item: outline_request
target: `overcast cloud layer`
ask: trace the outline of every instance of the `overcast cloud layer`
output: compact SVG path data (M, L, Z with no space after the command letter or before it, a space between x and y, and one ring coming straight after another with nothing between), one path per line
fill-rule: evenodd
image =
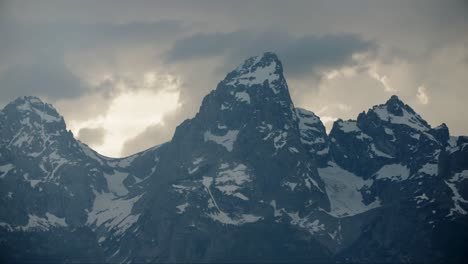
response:
M464 114L468 109L468 3L464 1L351 1L95 1L0 1L0 107L20 95L35 95L55 105L65 118L68 127L81 140L103 154L116 157L129 155L169 140L176 126L197 112L202 99L227 73L248 57L268 51L276 52L283 62L292 97L296 105L313 111L320 116L328 128L336 118L349 119L376 104L384 103L392 94L396 94L419 113L435 127L445 121L454 135L468 135L468 115Z

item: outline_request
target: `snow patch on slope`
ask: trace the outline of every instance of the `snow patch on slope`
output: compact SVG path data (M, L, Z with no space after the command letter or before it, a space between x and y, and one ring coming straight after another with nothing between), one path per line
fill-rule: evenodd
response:
M425 174L431 176L436 176L438 173L438 164L432 163L426 163L428 164L424 164L418 171L418 173L423 174Z
M186 203L178 205L177 207L176 205L177 211L178 209L177 213L180 214L184 213L186 209L189 205L190 204L186 202Z
M374 143L371 143L371 151L376 155L380 157L389 158L387 159L392 159L395 158L391 156L378 149L377 148Z
M245 69L239 68L235 70L239 72L239 75L230 80L226 85L236 86L238 85L253 86L251 85L263 84L266 80L272 89L273 82L279 79L279 75L275 73L277 64L273 61L268 65L261 67L256 67L255 69L249 68L251 69ZM274 89L275 94L279 92Z
M213 195L210 189L214 182L216 188L218 188L226 194L231 194L243 200L248 200L248 198L238 192L234 193L244 182L250 181L249 176L245 173L247 166L240 164L233 169L229 169L229 164L221 164L220 169L223 169L216 178L204 176L201 181L202 184L209 195L208 208L212 208L216 210L216 212L207 213L207 218L208 217L223 224L234 225L240 225L257 222L263 218L252 214L244 214L226 213L221 209ZM230 183L227 185L221 185L219 184Z
M311 234L319 233L320 232L325 230L325 226L324 224L320 224L320 222L318 219L314 219L313 221L307 217L300 217L298 212L294 212L292 213L287 213L287 214L291 219L290 223L301 228L306 230Z
M237 197L243 200L248 200L248 197L237 191L243 188L244 183L251 182L251 179L246 166L242 164L239 164L235 166L231 166L226 163L220 165L218 174L215 180L215 188L222 192L223 194Z
M212 213L208 215L210 218L221 223L231 225L235 225L237 226L245 224L252 223L256 222L262 219L262 217L253 215L251 214L244 214L231 216L226 213L222 211L220 211L216 213Z
M362 195L360 190L366 186L371 186L374 182L371 180L364 180L350 172L343 169L334 163L330 162L328 167L318 169L319 175L325 183L325 189L330 201L330 209L329 214L336 217L344 217L356 215L381 206L380 201L378 199L368 205L364 204Z
M372 109L377 115L381 120L394 124L398 124L407 126L420 131L426 131L430 128L421 122L421 118L419 115L410 113L405 109L401 108L403 114L402 116L398 116L394 115L387 110L386 106L382 105L381 106L377 106Z
M357 126L357 125L356 121L352 121L350 120L348 121L338 122L340 129L341 130L346 133L355 132L361 132L361 131Z
M1 165L0 168L0 178L3 178L7 175L9 171L13 169L15 166L11 164L4 164L6 165Z
M123 182L126 178L128 175L128 173L126 173L118 171L114 171L114 173L112 174L104 174L104 175L106 179L109 191L113 193L118 196L123 196L129 193Z
M249 94L247 92L243 91L241 92L237 92L235 93L235 97L236 97L238 101L248 103L246 104L250 104L251 100Z
M60 218L48 212L45 214L46 218L40 217L36 215L32 214L28 214L28 223L23 226L15 226L5 223L0 223L0 226L6 228L9 232L16 231L24 231L28 232L35 231L47 231L53 228L62 227L66 227L68 226L65 221L65 218Z
M467 211L460 205L463 204L467 204L468 202L460 193L456 185L456 184L468 179L468 170L467 170L462 171L462 172L454 174L454 176L447 181L445 181L446 185L450 188L453 194L452 198L454 205L454 207L450 209L450 213L446 217L453 216L456 212L457 214L466 215Z
M97 227L104 226L109 231L114 230L116 235L122 234L139 219L139 214L135 215L131 215L133 206L141 197L143 195L136 196L130 199L124 199L116 197L113 193L100 193L94 192L95 196L92 211L88 213L87 225L95 225Z
M313 113L313 112L300 108L296 108L296 112L297 116L299 119L299 130L301 131L312 130L316 132L322 132L314 126L317 124L321 124L320 118Z
M51 115L43 111L40 111L36 109L34 109L34 112L38 115L39 115L42 121L48 123L60 122L61 120L61 118L54 116Z
M375 179L380 180L401 181L408 179L408 178L410 174L409 168L401 164L388 164L390 165L385 165L380 168L380 170L375 173Z
M356 120L352 120L344 121L340 120L335 123L337 124L339 129L345 133L348 133L355 134L357 139L363 140L366 139L372 140L372 138L361 130L357 125L357 121Z
M212 134L211 131L206 131L204 134L204 140L205 142L210 141L214 142L222 146L227 149L230 153L233 150L233 146L239 132L238 130L228 130L225 135L221 136Z

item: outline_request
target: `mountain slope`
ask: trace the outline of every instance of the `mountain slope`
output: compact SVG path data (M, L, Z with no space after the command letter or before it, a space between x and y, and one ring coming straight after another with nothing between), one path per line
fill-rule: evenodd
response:
M145 159L145 153L124 159L111 160L101 156L82 143L74 139L72 133L66 130L64 120L51 105L46 104L34 97L21 97L6 106L0 113L1 134L0 155L0 207L0 216L3 235L12 239L3 241L1 245L18 250L13 259L20 262L29 260L30 256L24 254L21 250L30 250L37 251L32 259L37 258L48 261L49 255L57 254L51 258L68 258L68 253L82 247L83 240L93 245L89 255L79 253L71 258L82 258L86 261L93 260L104 260L102 250L99 245L105 239L119 235L129 228L136 220L137 216L131 213L132 205L144 191L144 173L149 174L151 170L147 166L156 166L154 159L139 168L129 166L141 159ZM51 246L25 244L23 242L46 239ZM61 246L64 237L71 242ZM154 149L147 152L156 152Z
M356 120L337 120L328 136L319 117L309 111L295 107L290 97L281 62L274 53L265 53L248 59L224 78L212 92L205 97L197 115L179 125L171 141L123 159L112 159L101 156L79 141L67 130L63 119L53 107L34 97L21 97L7 105L0 113L0 244L1 260L9 262L51 261L118 262L336 262L421 262L460 261L465 257L464 248L468 234L466 224L468 205L468 137L451 137L445 125L433 128L409 106L394 95L385 103L360 114Z
M457 160L456 170L452 164L454 150L459 151L463 143L454 144L454 138L450 138L448 130L445 124L432 129L429 124L396 96L392 96L385 104L376 106L360 114L356 120L336 121L330 135L333 164L356 174L368 182L364 189L364 200L373 201L380 201L379 214L369 225L354 245L340 253L343 259L354 261L363 260L393 262L416 261L431 262L437 257L445 261L449 259L457 261L462 259L460 254L447 254L452 245L463 245L467 234L459 231L464 229L465 223L457 228L461 238L455 238L447 245L436 245L440 237L452 237L454 230L440 235L441 230L459 225L465 219L466 211L462 208L467 205L460 198L467 183L465 175L468 164L468 156L464 155L464 161ZM373 253L369 254L368 248L373 248ZM406 238L408 233L412 234L411 239Z
M254 247L259 243L247 244L244 240L234 239L246 228L253 232L268 229L270 233L268 237L258 234L258 238L267 239L283 237L285 232L303 232L314 233L320 230L320 223L313 215L318 212L318 205L327 208L328 203L323 184L314 165L301 142L295 109L289 95L288 88L283 75L281 63L274 54L267 54L247 60L235 70L227 75L217 88L204 99L199 112L193 119L185 121L178 127L172 140L161 149L161 164L156 171L150 188L152 195L148 198L154 205L141 217L144 232L132 234L147 241L160 240L162 244L172 244L170 248L161 248L159 252L152 247L149 253L146 248L138 248L138 255L146 255L148 259L132 259L136 261L172 261L237 260L232 248L238 248L242 251L256 251L245 260L256 260L261 253L270 260L279 256L269 247L260 250ZM307 242L295 241L305 249L295 249L289 254L281 252L284 257L298 250L297 256L304 259L304 255L324 261L323 253L303 251L316 241ZM317 205L309 207L305 205L311 201ZM276 247L280 248L283 241L279 240ZM277 229L278 233L271 232L271 228ZM275 213L276 206L282 213ZM199 249L204 242L205 248ZM187 241L181 245L180 240Z

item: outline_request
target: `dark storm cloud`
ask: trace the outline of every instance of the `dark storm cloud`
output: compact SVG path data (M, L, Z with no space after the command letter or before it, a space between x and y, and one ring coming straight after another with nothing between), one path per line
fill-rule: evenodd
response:
M26 24L14 23L10 21L0 24L0 86L2 90L2 97L0 104L21 95L33 95L44 96L51 99L69 99L78 97L89 90L85 83L80 81L65 64L65 58L68 53L103 48L108 52L123 53L125 47L137 49L139 45L152 45L157 46L156 42L182 31L181 23L176 21L140 22L135 22L123 24L113 24L107 23L99 24L91 23L87 24L65 23L56 24L50 23ZM95 56L95 60L105 60L104 56L100 58Z
M83 128L79 130L77 137L78 139L91 145L99 145L103 143L105 138L106 132L107 131L103 128L99 127L100 128Z
M106 45L110 48L117 45L153 44L157 41L179 33L183 31L183 27L180 21L166 21L146 22L112 23L69 23L45 23L23 24L12 22L5 22L0 25L0 36L2 36L2 45L0 45L0 56L6 56L13 51L22 52L32 55L63 55L62 53L67 50L94 48L98 46Z
M315 73L317 74L319 70L331 68L337 68L354 63L352 57L356 53L375 53L378 47L374 41L366 40L356 34L345 34L323 35L319 36L311 35L300 37L296 37L283 32L271 32L259 33L242 31L227 33L199 33L176 41L172 49L168 51L165 57L167 61L172 62L223 55L227 54L228 61L238 62L238 58L244 58L261 53L265 51L272 51L277 53L281 57L289 75L301 75ZM227 67L232 67L232 65L227 65Z
M145 72L168 73L181 80L179 88L181 106L170 119L163 117L165 125L151 125L137 137L122 139L128 142L122 153L130 154L169 139L174 129L181 121L196 114L203 98L226 74L248 57L268 51L275 51L282 61L293 99L297 105L316 111L330 105L322 114L331 117L353 118L361 111L388 98L389 94L382 87L383 79L402 97L434 123L447 122L453 132L467 134L466 117L457 113L466 108L467 97L468 38L468 2L464 0L424 0L406 1L342 0L294 1L273 0L231 1L216 0L178 1L125 1L117 0L87 1L4 1L0 0L0 105L6 97L30 93L57 100L66 119L78 123L106 113L108 106L119 94L119 84L126 89L160 89L162 85L154 85L149 88L141 84ZM415 98L419 86L424 86L431 103L419 106ZM352 56L358 53L369 55L366 59L357 61ZM324 73L340 73L330 79L322 77ZM87 105L86 111L75 111L80 105ZM333 105L344 106L345 111L334 110Z
M358 35L352 34L341 34L341 35L307 36L299 39L286 49L278 52L284 56L286 65L288 66L288 73L301 75L313 71L317 68L336 68L354 63L352 56L355 54L368 52L373 54L377 49L377 44L372 41L365 40Z
M199 33L177 40L172 47L167 53L165 57L169 62L175 62L190 59L195 59L210 56L220 55L227 51L234 49L237 45L238 49L243 49L255 40L255 34L244 31L237 31L239 32L222 33L224 32L206 33Z
M2 92L1 101L6 102L20 96L26 95L43 96L51 99L68 98L74 98L83 93L86 88L76 76L68 70L66 66L60 63L47 61L49 62L37 63L26 65L16 65L9 68L7 70L0 74L0 85Z

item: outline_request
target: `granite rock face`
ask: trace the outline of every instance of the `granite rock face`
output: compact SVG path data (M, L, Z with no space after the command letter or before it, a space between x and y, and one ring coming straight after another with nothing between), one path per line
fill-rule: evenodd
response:
M290 97L281 62L274 53L266 53L250 58L226 76L211 93L205 97L198 113L178 126L171 141L126 158L114 159L103 157L78 140L67 130L63 119L53 107L34 97L21 97L7 105L0 113L0 249L2 261L15 262L186 262L421 262L461 261L466 257L468 194L468 137L451 137L445 124L433 128L409 106L394 95L385 103L360 114L356 120L337 120L328 136L319 117L309 111L295 107Z

